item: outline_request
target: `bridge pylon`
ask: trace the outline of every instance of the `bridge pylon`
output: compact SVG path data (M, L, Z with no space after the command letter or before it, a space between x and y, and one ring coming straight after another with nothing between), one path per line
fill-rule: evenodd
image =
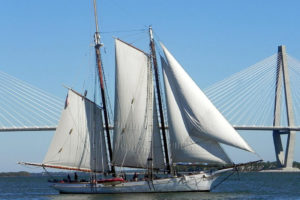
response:
M285 100L285 104L288 127L294 127L294 119L292 99L291 94L289 74L288 70L288 66L286 56L286 47L282 45L283 46L278 46L277 68L276 79L275 95L274 114L273 126L277 127L281 125L281 114L282 108L281 110L282 102L282 96L284 96ZM273 138L277 163L277 167L286 170L291 170L293 167L294 152L295 136L295 131L291 130L277 130L273 129ZM281 137L282 134L288 134L286 148L284 153ZM284 93L282 94L282 90Z

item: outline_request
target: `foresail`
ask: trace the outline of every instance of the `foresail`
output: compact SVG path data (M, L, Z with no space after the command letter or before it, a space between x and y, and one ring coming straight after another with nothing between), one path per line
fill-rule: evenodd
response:
M62 115L55 133L42 165L49 166L53 166L56 168L64 168L77 169L83 171L105 172L109 170L104 134L103 133L102 115L101 110L97 105L84 97L73 91L69 90L65 104L65 108L62 113Z
M116 70L115 93L114 136L113 159L112 164L116 166L130 167L147 168L148 164L148 159L150 154L153 126L153 94L152 77L150 71L150 63L148 55L141 51L117 39L115 41L116 53Z
M172 89L173 81L168 76L165 70L167 64L165 63L163 58L161 58L163 68L165 91L166 95L168 118L169 131L170 139L171 146L172 158L173 163L184 162L195 163L199 162L223 164L232 162L230 160L219 144L213 140L205 138L200 139L196 137L190 136L187 128L184 123L182 115L180 111L178 103L175 98Z
M215 107L181 66L165 47L161 45L163 49L168 64L164 66L164 70L166 74L166 76L170 83L170 89L174 95L174 98L178 106L183 120L186 128L190 136L201 138L205 137L212 140L233 146L242 149L252 152L254 151L251 148L222 115Z

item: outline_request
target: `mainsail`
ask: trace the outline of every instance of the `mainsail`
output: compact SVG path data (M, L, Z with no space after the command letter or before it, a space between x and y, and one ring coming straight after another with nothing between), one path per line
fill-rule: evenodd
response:
M153 100L153 125L152 148L152 152L150 156L151 157L153 158L153 167L157 169L164 169L165 167L164 156L162 146L162 139L160 133L157 111L157 105L154 97Z
M96 104L82 96L72 90L69 90L64 109L56 131L42 165L49 167L62 168L86 171L99 172L104 172L109 170L105 140L103 132L103 128L101 110Z
M165 47L161 45L168 63L164 65L165 83L169 84L169 88L167 88L167 94L171 94L174 96L166 95L169 102L170 98L174 98L173 102L181 112L180 119L176 120L174 118L173 122L183 121L184 127L191 138L198 138L207 141L209 140L218 142L233 146L250 152L254 152L251 148L215 107L181 66L177 61ZM173 115L169 114L169 120L172 119ZM177 125L173 123L172 126ZM169 127L172 129L175 127Z
M112 165L127 167L148 168L148 158L151 157L152 152L152 145L155 147L153 151L159 150L162 155L161 143L160 146L154 138L156 142L152 143L153 131L158 131L155 135L160 136L157 122L153 120L154 116L153 91L152 75L149 56L140 50L120 40L116 39L115 43L116 47L116 71L115 94L114 144ZM154 159L153 166L155 168L161 168L163 162Z

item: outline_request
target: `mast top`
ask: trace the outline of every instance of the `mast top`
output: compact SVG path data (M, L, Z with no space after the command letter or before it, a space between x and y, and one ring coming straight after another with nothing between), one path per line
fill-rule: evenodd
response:
M153 37L152 26L149 26L149 32L151 41L153 41L154 38Z
M96 31L94 36L95 46L97 47L101 47L102 45L100 41L100 36L98 23L97 10L96 4L96 0L93 0L94 9L94 13L95 21Z
M99 32L98 21L97 13L96 0L93 0L94 10L95 23L96 27L96 32Z

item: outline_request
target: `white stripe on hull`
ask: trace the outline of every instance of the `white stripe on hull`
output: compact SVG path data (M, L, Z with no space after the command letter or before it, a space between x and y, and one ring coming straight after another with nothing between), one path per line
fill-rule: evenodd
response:
M178 192L201 191L210 191L211 185L218 175L210 175L202 173L201 174L191 175L185 175L181 177L167 178L163 179L159 179L151 181L146 181L126 182L113 186L109 185L109 186L101 184L79 183L59 183L52 186L61 193L73 193L90 194L94 193L99 194L125 193L142 193L165 192Z

